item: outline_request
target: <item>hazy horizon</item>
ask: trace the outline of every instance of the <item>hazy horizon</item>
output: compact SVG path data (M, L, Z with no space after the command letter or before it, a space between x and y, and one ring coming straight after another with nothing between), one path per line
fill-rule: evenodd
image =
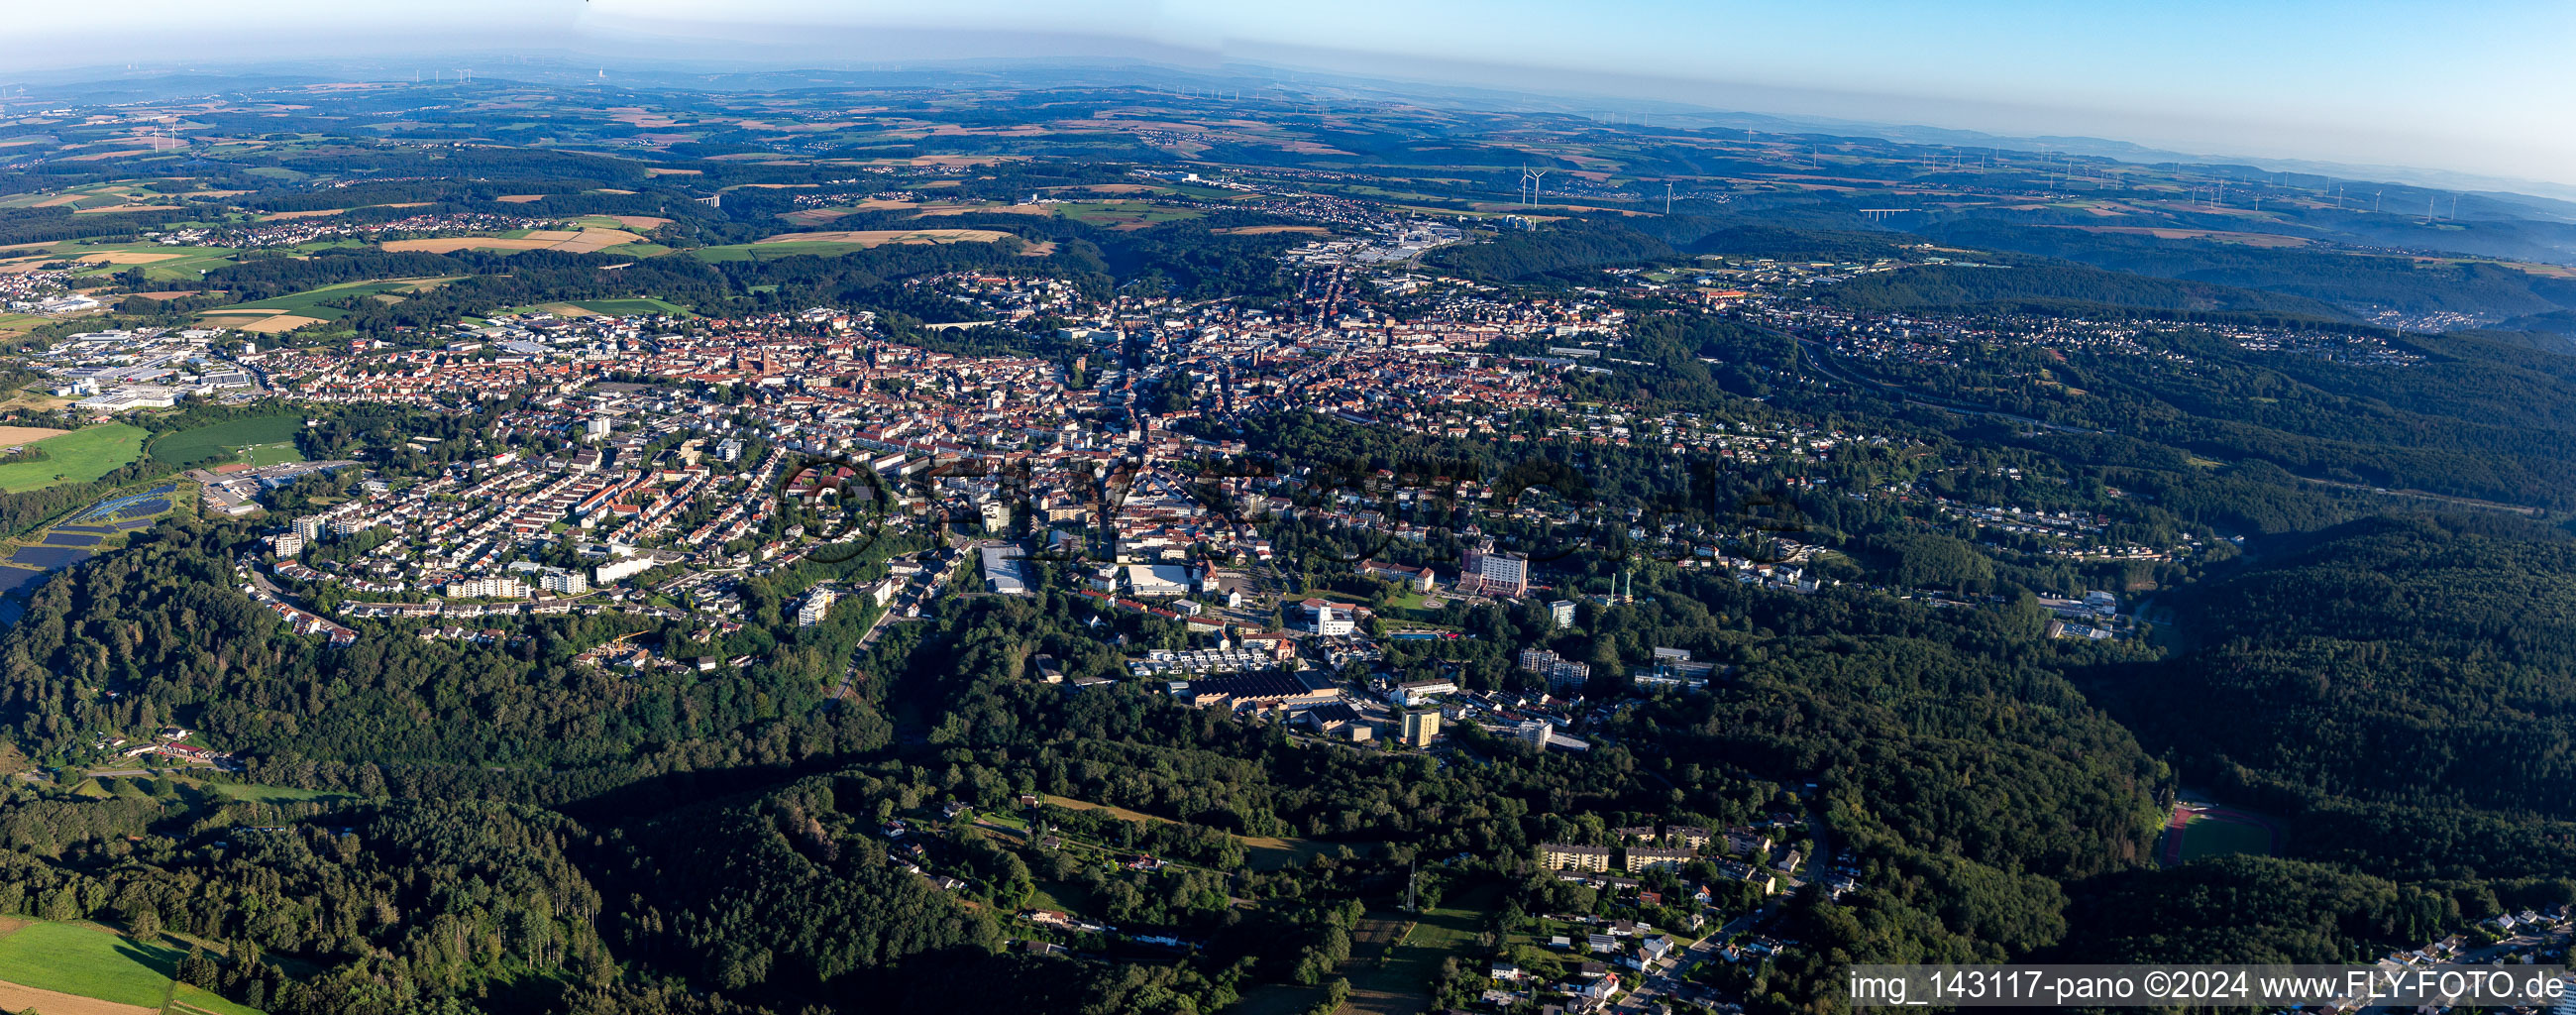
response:
M2285 3L2249 10L2205 2L2094 10L2007 1L1929 8L1867 1L1826 9L1625 0L1570 9L1524 2L1363 4L1326 0L1285 10L1185 6L1139 0L1058 6L1011 0L960 0L931 10L880 3L755 0L726 5L720 18L685 0L456 0L429 8L376 9L303 0L251 0L217 9L158 0L134 0L109 35L94 14L59 7L20 12L0 57L20 72L129 65L148 70L326 58L395 58L471 49L555 50L608 63L696 58L824 70L975 59L1136 60L1200 72L1248 62L1405 82L1688 104L1708 110L1966 130L2006 136L2088 136L2192 155L2402 167L2576 186L2576 123L2558 105L2576 89L2576 68L2552 55L2576 38L2576 8L2524 2L2481 9L2480 17L2413 23L2400 5Z

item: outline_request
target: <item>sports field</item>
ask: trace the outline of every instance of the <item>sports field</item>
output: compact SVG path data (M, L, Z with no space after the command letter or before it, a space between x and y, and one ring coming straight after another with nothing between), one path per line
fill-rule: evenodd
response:
M173 465L186 466L221 459L235 450L257 445L291 444L302 427L302 416L290 414L277 414L236 419L165 434L151 442L151 453L156 459Z
M248 445L238 449L237 458L254 466L264 466L305 461L304 457L293 441L285 441Z
M0 457L0 490L19 492L45 488L59 483L92 481L141 457L146 430L126 424L112 422L37 441L32 447L43 449L46 459L24 462Z

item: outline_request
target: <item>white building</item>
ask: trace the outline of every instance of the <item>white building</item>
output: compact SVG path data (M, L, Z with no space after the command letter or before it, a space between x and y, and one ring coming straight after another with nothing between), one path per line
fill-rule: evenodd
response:
M655 567L655 561L649 557L639 555L594 566L593 575L596 584L608 585L647 571Z
M818 586L810 592L797 612L797 622L800 627L812 627L823 621L836 597L834 592L829 586Z
M1309 629L1320 636L1343 636L1353 634L1356 628L1354 611L1348 607L1337 605L1325 600L1310 598L1298 604L1305 613L1305 619Z
M525 583L515 578L492 576L484 576L450 582L444 587L444 594L450 598L523 598L528 595Z

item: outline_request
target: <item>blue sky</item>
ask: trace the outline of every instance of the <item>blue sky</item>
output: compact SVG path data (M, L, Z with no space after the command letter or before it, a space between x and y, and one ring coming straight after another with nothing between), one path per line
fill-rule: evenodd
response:
M1723 109L1954 127L2012 134L2085 134L2198 153L2420 166L2576 184L2576 1L2501 0L2473 5L2305 0L2106 2L1807 0L1480 0L1298 0L1294 3L980 0L421 0L398 4L329 0L125 0L102 6L19 3L0 45L0 67L184 62L219 55L373 54L441 46L510 45L616 56L708 54L808 65L992 56L1138 57L1184 66L1248 60L1401 78L1671 100Z

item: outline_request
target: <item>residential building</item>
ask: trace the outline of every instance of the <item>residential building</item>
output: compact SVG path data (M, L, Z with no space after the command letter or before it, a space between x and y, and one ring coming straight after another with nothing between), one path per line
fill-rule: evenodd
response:
M1528 590L1529 560L1525 555L1493 550L1488 541L1465 554L1460 584L1461 591L1502 596L1520 596Z
M1427 748L1439 733L1442 714L1435 710L1418 709L1404 712L1402 716L1401 734L1403 743L1418 748Z
M1626 849L1625 869L1632 873L1656 869L1677 869L1696 857L1695 851L1685 848L1676 848L1633 846Z
M1538 848L1541 865L1547 870L1576 870L1600 872L1609 870L1612 850L1608 847L1555 843L1541 843Z

